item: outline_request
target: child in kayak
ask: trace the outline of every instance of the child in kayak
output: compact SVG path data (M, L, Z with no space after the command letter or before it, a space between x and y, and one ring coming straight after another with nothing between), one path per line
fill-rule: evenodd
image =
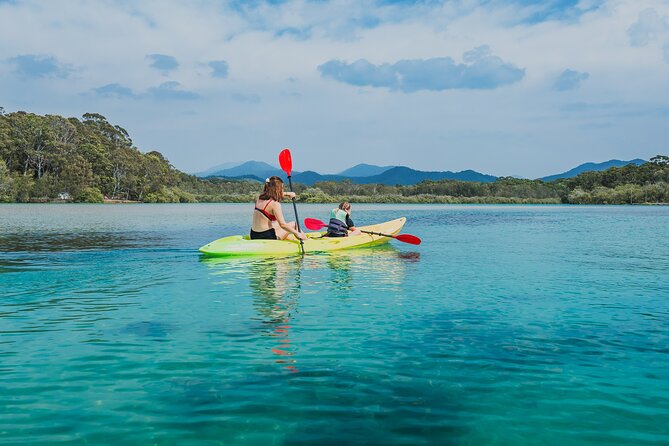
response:
M342 237L358 235L362 233L355 228L354 224L350 217L351 211L351 205L347 202L342 202L339 206L331 211L329 223L327 229L326 237Z
M284 240L292 234L297 238L302 240L306 239L306 235L298 230L295 222L286 222L283 215L280 201L285 197L296 198L295 192L285 192L281 178L273 176L265 180L264 189L256 201L254 210L250 235L250 239L255 239Z

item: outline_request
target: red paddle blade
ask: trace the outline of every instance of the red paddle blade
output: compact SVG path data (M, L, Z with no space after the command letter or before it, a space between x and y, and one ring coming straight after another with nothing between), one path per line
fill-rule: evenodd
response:
M401 234L393 237L399 241L411 244L417 245L421 244L421 239L415 236L408 234Z
M292 159L290 151L288 147L280 152L279 157L279 162L282 170L286 172L287 176L291 176L292 166Z
M323 227L327 226L326 224L321 221L317 219L311 218L306 218L304 221L305 226L310 230L317 230L322 228Z

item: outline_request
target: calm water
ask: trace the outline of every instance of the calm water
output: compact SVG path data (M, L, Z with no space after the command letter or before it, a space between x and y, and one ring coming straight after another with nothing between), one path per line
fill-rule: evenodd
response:
M429 206L354 206L354 220L361 225L407 215L406 232L423 237L422 246L394 243L381 248L280 259L204 260L196 248L219 236L247 232L250 205L0 205L0 444L244 445L375 444L504 445L669 444L669 207ZM300 206L302 217L326 218L329 206Z

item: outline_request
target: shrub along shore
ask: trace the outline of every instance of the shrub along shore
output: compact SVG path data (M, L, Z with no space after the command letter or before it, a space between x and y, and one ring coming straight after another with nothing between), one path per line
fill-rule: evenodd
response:
M202 179L179 171L158 151L144 153L135 147L127 131L120 126L110 124L104 116L94 113L85 113L81 120L53 115L42 116L24 112L6 113L0 106L0 202L145 202L149 203L238 202L252 202L262 187L257 181L214 178ZM669 203L669 157L659 155L639 166L633 164L600 172L585 172L575 177L548 182L504 177L490 183L467 182L454 180L426 181L410 186L394 186L325 181L310 187L300 184L294 185L300 202L315 203L333 203L343 201L363 203L539 204L646 204Z

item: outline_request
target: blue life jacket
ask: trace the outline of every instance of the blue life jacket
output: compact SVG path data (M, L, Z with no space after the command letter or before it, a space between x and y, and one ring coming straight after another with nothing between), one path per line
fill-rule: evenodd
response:
M347 212L337 208L331 211L331 213L326 236L331 237L343 237L348 236L348 226L346 223Z

